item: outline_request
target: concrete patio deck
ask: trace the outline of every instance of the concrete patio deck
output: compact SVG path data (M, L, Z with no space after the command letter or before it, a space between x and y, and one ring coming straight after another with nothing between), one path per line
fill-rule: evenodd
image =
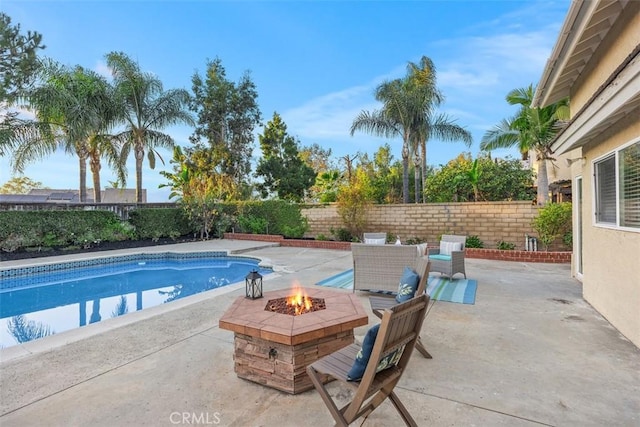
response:
M570 277L568 264L534 264L468 259L466 268L468 277L479 280L475 305L464 305L437 301L429 312L421 336L434 359L428 360L416 352L396 391L420 426L526 426L541 425L574 426L640 426L640 351L582 299L580 283ZM52 425L133 426L209 425L230 426L330 426L334 422L315 390L293 396L237 378L233 370L233 333L218 328L218 319L235 298L244 292L244 284L211 291L22 345L0 350L0 426ZM352 267L351 252L277 247L258 242L221 240L192 244L157 247L153 251L227 250L261 258L274 265L275 273L265 278L264 290L290 287L294 279L307 286ZM388 401L357 426L402 426L402 420ZM328 389L345 403L351 390L334 382ZM53 261L50 260L3 262L1 267ZM377 319L370 311L365 293L359 295L373 325ZM356 338L361 340L368 327L356 328Z

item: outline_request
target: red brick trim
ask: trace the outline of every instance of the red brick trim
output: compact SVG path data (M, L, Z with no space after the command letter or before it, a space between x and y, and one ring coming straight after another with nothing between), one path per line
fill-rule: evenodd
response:
M350 250L351 246L350 242L312 240L298 239L286 239L280 235L247 234L245 233L224 233L224 239L237 240L248 240L277 243L284 247L300 247L339 250Z
M250 240L255 241L270 242L281 243L284 239L284 237L280 235L256 234L242 233L224 233L224 239L235 240Z
M535 252L530 251L512 250L484 249L480 248L465 248L466 258L487 259L491 260L548 263L571 263L572 252L539 251ZM339 250L350 250L351 242L328 241L297 239L286 239L282 236L278 235L250 234L240 233L224 233L224 239L237 240L248 240L277 243L284 247L298 247Z
M530 251L510 250L487 249L475 248L465 248L465 256L468 258L474 258L507 261L533 262L546 263L571 263L572 252L538 251L534 252Z

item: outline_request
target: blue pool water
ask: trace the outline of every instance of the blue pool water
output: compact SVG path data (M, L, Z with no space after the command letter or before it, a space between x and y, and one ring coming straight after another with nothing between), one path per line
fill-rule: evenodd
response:
M4 348L52 334L61 332L172 301L208 290L243 281L248 272L257 269L263 276L272 270L259 268L257 259L237 257L162 258L140 256L134 257L128 256L125 260L92 265L68 267L64 265L50 267L45 271L23 271L15 276L3 275L0 279L0 346Z

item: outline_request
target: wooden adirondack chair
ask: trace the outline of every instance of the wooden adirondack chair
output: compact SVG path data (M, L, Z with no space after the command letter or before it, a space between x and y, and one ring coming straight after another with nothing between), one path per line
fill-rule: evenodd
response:
M347 381L347 375L360 349L360 345L352 344L317 361L307 367L308 374L338 426L347 426L362 416L367 416L388 398L398 411L407 426L417 426L417 424L394 391L406 369L424 320L429 300L428 295L423 294L384 311L378 333L374 343L370 358L360 381ZM346 405L339 409L323 384L328 378L333 378L351 386L355 389L352 400ZM380 361L405 346L398 363L378 372Z
M422 257L416 260L415 270L418 274L420 278L418 286L415 295L416 297L424 294L426 290L431 263L425 258ZM369 299L372 311L377 317L382 318L384 310L392 307L398 303L394 297L390 296L373 295ZM419 336L416 343L416 349L426 358L433 358L424 346Z

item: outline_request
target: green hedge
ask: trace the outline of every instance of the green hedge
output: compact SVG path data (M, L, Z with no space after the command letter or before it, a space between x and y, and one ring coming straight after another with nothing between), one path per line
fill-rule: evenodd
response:
M0 250L11 252L19 249L38 247L65 247L74 246L87 247L105 241L156 239L167 237L175 238L196 233L197 226L191 223L181 207L173 208L139 208L129 213L129 222L122 222L114 212L103 210L92 210L0 211ZM278 234L293 238L302 237L308 228L307 220L301 213L300 205L283 201L224 202L216 207L218 211L215 222L215 235L219 236L235 227L236 231L260 233Z
M308 229L308 223L306 217L302 216L300 205L280 200L274 200L272 201L251 201L243 202L225 203L221 210L228 214L232 214L236 219L236 231L258 234L269 234L282 235L286 237L297 238L302 237ZM249 226L249 230L243 227Z
M137 239L156 239L166 237L175 238L194 233L195 229L186 216L184 210L180 208L139 208L129 213L129 222L134 228Z
M68 211L49 210L45 211L0 211L0 249L7 251L12 251L20 248L41 246L48 247L90 244L100 240L122 240L126 238L126 230L122 227L116 213L98 210L92 211Z

